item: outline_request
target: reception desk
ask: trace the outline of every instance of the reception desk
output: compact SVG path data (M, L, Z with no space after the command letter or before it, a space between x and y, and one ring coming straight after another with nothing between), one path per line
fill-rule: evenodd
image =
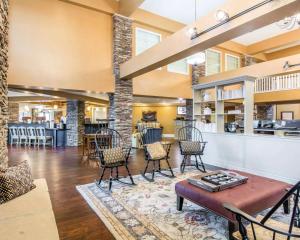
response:
M283 137L271 135L259 135L255 134L251 135L224 133L203 133L203 140L209 142L207 143L203 159L205 163L225 168L239 170L284 181L291 183L295 183L300 180L300 137Z

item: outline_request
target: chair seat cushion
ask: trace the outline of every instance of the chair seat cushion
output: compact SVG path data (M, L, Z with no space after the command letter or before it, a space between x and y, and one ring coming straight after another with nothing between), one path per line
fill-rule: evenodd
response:
M157 160L165 158L167 154L163 146L160 142L154 142L156 143L148 144L147 143L146 148L149 155L152 160Z
M125 155L123 149L121 147L117 147L115 148L107 149L103 150L103 156L105 164L111 164L124 161L125 159Z
M1 170L0 175L0 204L4 203L15 198L28 192L35 188L32 177L30 167L26 161L23 162L17 166L11 167L5 170L6 171Z
M257 225L254 225L255 235L256 235L256 239L261 240L268 240L273 239L273 231L264 228ZM269 219L266 223L265 225L277 230L280 230L284 232L287 232L290 226L286 224L272 219ZM249 240L255 239L252 230L251 226L250 224L246 227ZM275 240L286 240L287 238L286 236L278 234L276 234ZM236 231L233 235L235 239L239 239L242 240L242 238L239 232L240 231ZM295 227L293 229L293 233L296 234L300 234L300 229ZM261 221L263 217L263 216L258 216L256 220ZM295 238L290 238L290 240L293 240L297 238Z
M182 152L185 153L201 153L202 149L202 147L201 142L197 141L181 141L180 143Z

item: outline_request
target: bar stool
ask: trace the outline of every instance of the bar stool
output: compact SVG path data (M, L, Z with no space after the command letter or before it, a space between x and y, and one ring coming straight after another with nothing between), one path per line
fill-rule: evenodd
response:
M28 140L26 128L22 126L20 127L18 127L18 135L19 139L19 143L21 146L23 142L25 147L28 143Z
M36 135L38 147L39 146L41 142L45 148L45 144L46 146L47 141L51 140L51 145L53 148L53 138L50 136L46 136L46 131L44 127L37 127L36 130Z
M15 142L17 146L19 144L19 140L18 129L17 127L9 127L10 141L10 145L12 146Z
M37 142L36 131L34 127L29 127L28 126L27 131L28 143L30 147L33 141L34 146L35 146Z

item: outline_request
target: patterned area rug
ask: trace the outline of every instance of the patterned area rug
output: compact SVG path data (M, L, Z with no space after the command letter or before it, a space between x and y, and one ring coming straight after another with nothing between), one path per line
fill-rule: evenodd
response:
M91 207L101 219L117 240L133 239L144 240L160 240L158 239L179 240L203 239L207 240L220 239L228 239L228 222L224 219L186 200L182 212L176 210L176 204L175 183L185 179L190 176L199 174L199 171L192 169L183 174L179 173L178 169L174 169L176 178L170 179L157 174L154 183L150 183L140 176L134 176L134 180L137 185L133 186L124 185L119 183L113 183L113 193L111 194L98 188L94 183L78 186L77 189Z

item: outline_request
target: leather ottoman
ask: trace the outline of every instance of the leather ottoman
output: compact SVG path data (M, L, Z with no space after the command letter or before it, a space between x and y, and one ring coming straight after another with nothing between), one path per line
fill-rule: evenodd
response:
M235 216L223 207L223 203L230 203L249 214L253 215L273 206L281 199L286 192L286 189L290 187L290 185L286 183L263 177L254 175L248 173L237 171L233 171L248 177L248 182L239 186L218 192L210 192L202 189L191 184L186 180L176 183L175 188L177 196L177 208L180 212L182 209L184 198L219 215L229 220L229 232L230 236L237 228ZM288 202L287 201L284 206L287 213L289 209Z

